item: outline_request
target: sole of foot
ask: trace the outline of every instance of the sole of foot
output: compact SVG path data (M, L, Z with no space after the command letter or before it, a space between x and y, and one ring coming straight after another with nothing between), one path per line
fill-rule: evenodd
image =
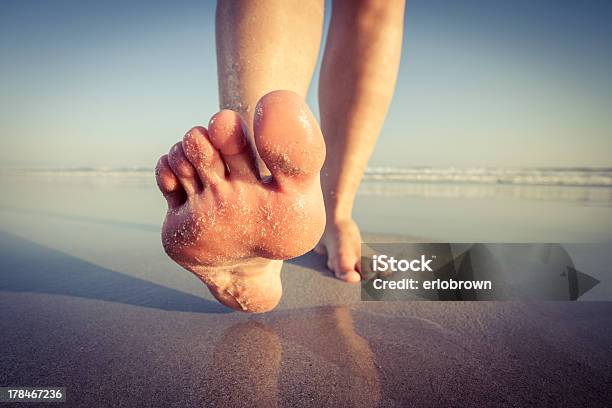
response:
M273 309L279 303L282 293L280 274L283 260L299 256L314 248L325 228L325 213L319 178L319 173L325 157L325 146L319 126L302 98L291 91L274 91L261 98L256 107L254 123L254 147L248 140L241 117L234 111L224 110L212 116L208 128L194 127L159 160L156 169L156 181L169 206L162 229L162 244L167 254L177 263L197 276L221 303L231 308L247 312L264 312ZM262 180L256 167L255 150L273 175Z

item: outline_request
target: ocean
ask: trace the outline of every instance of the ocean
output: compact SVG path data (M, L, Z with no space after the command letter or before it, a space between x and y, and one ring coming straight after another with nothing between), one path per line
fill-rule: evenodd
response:
M612 168L489 168L413 167L409 168L369 167L366 172L355 203L354 216L363 231L421 237L425 240L508 242L612 242ZM0 172L0 181L3 191L0 201L0 211L24 211L78 216L137 223L157 228L164 214L164 203L156 188L152 169L139 167L125 168L82 167L78 168L49 168L5 169Z

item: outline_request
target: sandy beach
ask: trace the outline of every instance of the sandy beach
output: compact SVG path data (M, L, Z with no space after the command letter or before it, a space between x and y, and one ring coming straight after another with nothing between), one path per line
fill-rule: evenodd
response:
M612 407L612 2L400 0L378 1L123 1L95 2L63 1L4 1L0 5L0 406L47 406L39 399L65 407L298 407L478 407Z
M310 253L286 263L283 270L284 296L278 308L269 314L251 315L230 311L217 303L196 278L170 261L162 251L158 231L164 206L151 185L140 188L124 184L105 186L63 181L58 187L39 180L36 189L16 190L16 183L2 184L14 194L2 195L0 213L0 334L0 384L14 386L66 386L68 406L442 406L609 406L612 399L612 302L360 302L359 287L338 282L324 268L322 256ZM365 240L410 240L388 231L376 231ZM591 300L604 299L609 290L607 283L586 294ZM610 271L606 258L590 265L600 278Z

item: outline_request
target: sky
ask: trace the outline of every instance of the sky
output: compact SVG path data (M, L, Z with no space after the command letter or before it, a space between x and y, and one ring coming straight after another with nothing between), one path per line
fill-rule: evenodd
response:
M517 0L513 1L471 0L408 0L401 65L395 95L370 166L543 167L612 167L612 1ZM107 1L103 2L3 0L0 5L0 165L12 167L150 166L193 125L206 123L218 109L214 31L214 2ZM316 73L307 100L317 116Z

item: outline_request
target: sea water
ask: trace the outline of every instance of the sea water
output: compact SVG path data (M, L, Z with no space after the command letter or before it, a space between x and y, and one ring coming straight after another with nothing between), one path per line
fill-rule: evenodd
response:
M375 233L389 233L442 241L485 242L612 242L612 169L546 168L369 168L359 189L353 214L363 231ZM0 213L4 213L0 221L11 219L10 214L29 214L44 217L63 217L67 219L134 225L153 230L158 228L164 215L165 203L156 188L152 168L96 168L40 169L7 169L0 171Z

